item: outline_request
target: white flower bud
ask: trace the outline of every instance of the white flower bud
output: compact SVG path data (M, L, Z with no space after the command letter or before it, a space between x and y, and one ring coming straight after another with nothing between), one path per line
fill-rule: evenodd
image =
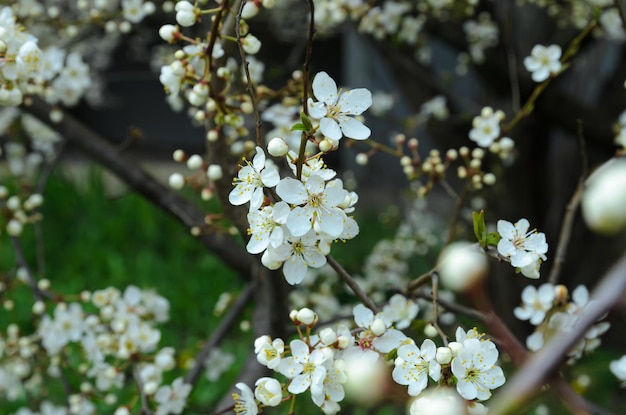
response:
M169 185L172 189L179 190L183 188L185 184L185 179L183 175L179 173L174 173L172 174L171 174L168 181Z
M427 324L424 329L424 333L426 337L431 338L437 337L438 333L436 329L432 324Z
M319 332L319 337L322 343L326 345L330 345L334 344L337 340L337 333L331 328L325 328Z
M242 102L240 106L242 112L246 114L251 114L254 110L254 108L251 102L245 101L246 102Z
M626 159L612 159L601 166L588 178L581 202L581 207L584 220L589 228L598 233L606 235L615 235L626 229Z
M21 206L21 202L19 197L17 196L11 196L7 201L6 203L6 207L11 210L14 211L18 210Z
M178 149L174 151L173 156L173 160L177 162L181 162L185 159L185 155L186 156L184 151L180 149Z
M124 406L122 407L120 407L115 410L114 415L130 415L130 412L128 408Z
M190 156L188 160L187 161L187 167L192 170L196 170L201 168L203 163L203 158L199 155L195 154L191 156Z
M296 315L297 320L306 325L311 325L316 323L318 319L317 314L312 310L308 308L301 308L297 313L297 317Z
M37 301L33 304L32 309L33 314L38 315L40 315L44 313L45 311L45 303L41 301Z
M268 153L275 157L281 157L285 156L288 152L289 148L287 144L283 138L279 137L274 137L269 141L268 146Z
M260 49L261 47L261 43L259 39L253 35L252 34L248 34L247 36L243 38L241 42L244 50L247 53L253 55L257 53Z
M216 164L213 164L208 166L207 173L207 177L211 180L220 180L223 176L223 174L221 166Z
M175 40L176 36L179 32L179 30L177 26L169 24L167 24L160 27L159 32L159 36L164 40L170 43L171 43Z
M13 219L11 219L8 223L6 227L7 232L10 236L15 237L16 237L20 236L23 230L23 226L21 222L17 220Z
M188 1L184 0L176 3L175 8L176 12L176 20L178 24L184 27L189 27L195 24L196 20L196 11L193 5Z
M244 5L241 16L244 19L249 19L257 15L259 10L258 6L253 2L248 2Z
M452 350L448 347L438 347L436 353L436 361L440 364L444 365L450 363L452 359Z
M327 139L323 139L319 144L319 150L325 153L330 151L333 149L333 145L331 141Z
M386 329L387 329L386 324L383 318L376 318L372 323L370 327L372 331L376 336L380 336L385 333Z
M8 195L8 189L4 186L0 185L0 199L5 199Z
M275 270L281 267L283 262L281 261L277 261L270 256L267 250L263 253L263 254L261 258L261 263L267 268L271 270Z
M154 381L149 381L145 383L143 390L146 395L151 395L155 393L158 388L158 384Z
M451 244L442 251L439 261L439 273L442 283L450 289L456 292L461 292L471 287L486 275L488 268L488 262L484 253L474 244L467 242L456 242Z
M351 340L348 336L342 335L338 335L337 338L337 347L340 349L345 349L352 345L352 338Z
M463 344L458 342L449 342L448 347L451 351L452 355L452 357L456 357L461 349L463 349Z
M369 157L364 153L359 153L358 155L357 153L355 160L357 164L363 166L367 164L369 160Z
M207 132L207 140L210 142L215 142L219 138L219 134L217 130L212 129Z

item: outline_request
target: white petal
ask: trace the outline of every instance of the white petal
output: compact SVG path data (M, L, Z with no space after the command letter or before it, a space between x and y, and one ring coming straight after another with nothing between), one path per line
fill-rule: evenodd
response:
M283 266L283 273L287 282L292 285L299 284L304 278L306 274L308 268L304 261L299 257L295 257L293 256L286 260Z
M309 116L312 118L316 119L320 119L326 116L327 114L327 110L326 105L322 102L314 102L310 97L308 101Z
M339 121L339 123L341 130L346 137L351 138L357 140L364 140L370 137L371 131L369 128L359 121L353 118L347 117L342 117Z
M320 120L320 129L323 135L332 140L340 140L342 136L341 130L339 124L333 119L326 117Z
M330 208L332 209L318 211L317 219L321 230L333 238L339 237L343 231L344 221L346 216L341 209L335 208Z
M370 91L364 88L358 88L342 93L339 99L338 105L341 113L353 115L360 115L372 105L372 96Z
M336 84L334 80L325 72L319 72L315 77L313 81L312 86L313 92L318 101L322 101L329 105L333 105L337 101L337 97L338 93Z
M290 233L295 237L304 236L312 227L311 222L312 213L306 210L301 207L297 207L292 210L287 219L286 225Z
M280 179L280 176L277 168L274 165L265 167L261 173L261 180L264 185L268 187L276 186Z
M308 199L308 195L305 186L298 180L288 177L283 179L277 184L276 188L276 192L285 202L298 205L304 203Z

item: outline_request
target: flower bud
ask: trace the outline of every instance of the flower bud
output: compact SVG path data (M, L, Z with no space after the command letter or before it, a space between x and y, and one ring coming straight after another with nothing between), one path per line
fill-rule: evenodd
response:
M446 247L440 255L439 264L439 273L442 283L451 290L457 292L462 292L474 285L486 275L488 266L488 262L484 253L480 251L476 245L468 242L455 242Z
M275 157L281 157L285 156L288 152L289 148L287 144L283 138L279 137L274 137L269 141L268 146L268 153Z
M426 337L431 338L437 337L438 333L436 329L432 324L427 324L424 329L424 333Z
M436 360L438 364L444 365L450 363L452 359L452 350L448 347L438 347L436 353Z
M207 173L207 177L211 180L220 180L223 176L221 165L213 164L208 166Z
M370 327L372 331L376 336L380 336L385 333L385 332L387 328L385 322L383 318L376 318L372 323Z
M183 188L185 184L185 179L183 175L179 173L174 173L172 174L171 174L168 181L169 185L172 189L179 190Z
M304 324L308 326L313 325L317 322L318 318L317 314L312 310L308 308L303 308L298 311L296 316L297 320Z
M325 328L319 332L319 337L322 343L326 345L330 345L334 344L337 340L337 333L331 328Z
M606 235L616 235L626 228L626 185L626 159L612 159L605 163L592 174L587 181L581 202L581 206L583 217L587 225L595 232Z
M188 160L187 161L187 167L192 170L196 170L202 167L203 161L202 157L199 155L195 154L191 156L190 156Z
M461 349L463 348L463 344L458 342L451 342L448 344L448 348L451 350L452 356L452 357L456 357Z

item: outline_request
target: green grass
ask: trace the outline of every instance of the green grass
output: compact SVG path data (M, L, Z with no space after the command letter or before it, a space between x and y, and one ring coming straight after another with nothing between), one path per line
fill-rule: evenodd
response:
M44 219L40 224L43 243L39 247L45 270L44 276L51 281L51 291L63 294L77 294L84 290L94 290L112 286L122 290L132 284L144 289L152 289L170 301L170 320L161 327L162 336L160 347L173 346L182 356L193 356L221 319L212 313L218 297L224 291L237 292L242 286L236 274L228 269L189 233L188 229L141 197L131 192L114 198L107 196L101 172L92 169L78 186L58 172L51 177L44 194L44 204L41 209ZM5 331L9 322L18 322L23 330L33 330L30 314L33 298L28 287L18 286L3 296L2 300L9 298L16 304L12 311L0 311L0 332ZM197 393L201 401L210 402L222 395L234 379L238 364L230 371L219 385L201 381ZM37 243L34 227L28 226L20 239L27 260L33 269L37 270ZM10 239L4 233L0 239L0 272L8 272L16 266ZM249 334L238 333L239 342L223 344L225 349L236 354L238 360L242 360L250 347ZM5 408L0 401L0 414L15 410L15 404Z

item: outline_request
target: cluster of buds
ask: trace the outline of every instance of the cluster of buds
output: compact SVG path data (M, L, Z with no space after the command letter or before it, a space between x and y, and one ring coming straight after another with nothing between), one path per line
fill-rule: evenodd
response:
M24 226L41 220L41 215L37 210L43 202L43 197L37 193L30 194L27 198L23 200L17 195L9 196L9 190L4 186L0 186L0 203L6 222L5 228L8 235L15 237L19 237L22 233Z

